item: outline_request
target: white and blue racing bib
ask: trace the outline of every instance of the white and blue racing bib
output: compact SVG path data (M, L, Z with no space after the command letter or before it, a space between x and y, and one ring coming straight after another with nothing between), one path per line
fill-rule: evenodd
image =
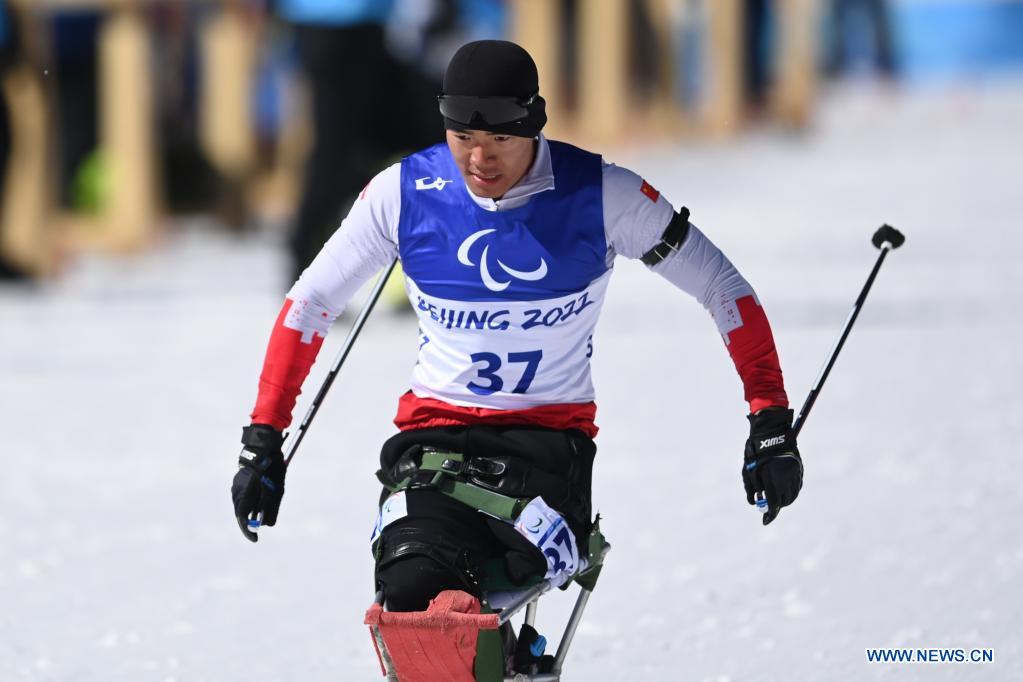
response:
M402 200L397 239L409 297L420 322L419 352L411 383L413 393L457 405L504 409L519 409L548 404L579 403L594 400L589 363L592 352L592 336L610 276L603 220L601 158L566 144L549 143L556 188L535 195L522 207L488 212L472 200L446 145L435 146L402 160Z

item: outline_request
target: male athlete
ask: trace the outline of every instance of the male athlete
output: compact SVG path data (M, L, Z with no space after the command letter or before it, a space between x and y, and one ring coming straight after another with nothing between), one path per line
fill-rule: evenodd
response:
M771 329L752 288L708 238L639 175L571 145L548 140L540 133L547 119L534 62L523 48L506 41L478 41L463 46L450 61L439 102L448 140L409 156L372 178L339 228L289 292L272 333L232 492L237 520L247 539L258 540L253 526L275 524L284 488L282 431L289 425L296 399L328 329L360 286L397 256L401 260L408 296L419 318L418 360L394 421L400 431L382 446L380 479L387 486L374 538L377 583L390 611L421 611L440 590L453 589L480 595L479 583L499 566L514 585L539 576L562 582L578 567L579 547L591 530L591 471L595 450L595 402L590 376L592 337L616 256L639 258L653 271L698 299L711 314L741 377L750 409L750 434L741 471L748 502L763 491L771 512L794 502L801 487L803 467L791 429L792 421ZM503 498L522 501L512 515L502 514L492 503Z

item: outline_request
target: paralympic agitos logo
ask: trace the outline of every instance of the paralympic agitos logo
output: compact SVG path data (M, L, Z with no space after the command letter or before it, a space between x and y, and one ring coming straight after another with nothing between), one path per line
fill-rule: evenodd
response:
M496 292L504 291L510 284L512 280L500 281L495 278L491 271L489 263L489 252L490 244L484 246L479 262L479 269L482 282L490 290ZM522 271L513 269L502 263L500 259L495 259L498 267L509 277L525 281L537 281L543 279L549 270L545 261L541 256L539 266L531 271ZM476 267L475 263L470 259L470 250L477 241L488 234L496 232L495 228L480 230L472 234L463 241L458 250L457 255L458 261L463 265L469 267Z

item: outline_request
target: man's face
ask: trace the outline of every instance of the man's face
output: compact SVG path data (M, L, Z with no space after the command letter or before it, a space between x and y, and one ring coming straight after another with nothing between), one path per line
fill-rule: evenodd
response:
M532 163L535 151L534 139L475 130L453 131L446 131L448 146L465 181L471 192L479 197L499 199L526 174Z

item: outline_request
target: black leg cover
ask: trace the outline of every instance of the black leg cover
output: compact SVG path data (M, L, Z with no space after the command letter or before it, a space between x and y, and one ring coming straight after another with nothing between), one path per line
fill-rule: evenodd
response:
M405 494L407 514L384 528L378 541L376 576L377 587L384 592L387 608L394 611L415 611L427 609L430 600L443 590L458 589L482 598L479 582L489 562L502 562L510 582L519 586L534 576L544 576L548 563L539 550L505 522L486 515L433 489L408 489ZM427 445L462 453L467 457L503 457L513 471L515 459L529 464L520 480L500 481L498 491L520 497L541 496L564 516L580 542L587 537L590 527L590 475L596 446L581 431L562 431L525 426L477 426L467 427L444 427L402 432L385 442L381 458L382 467L389 471L404 454Z
M409 555L395 560L377 571L377 580L386 595L387 608L392 611L423 611L428 607L430 600L443 590L466 590L466 585L454 570L441 564L430 557L419 555Z

